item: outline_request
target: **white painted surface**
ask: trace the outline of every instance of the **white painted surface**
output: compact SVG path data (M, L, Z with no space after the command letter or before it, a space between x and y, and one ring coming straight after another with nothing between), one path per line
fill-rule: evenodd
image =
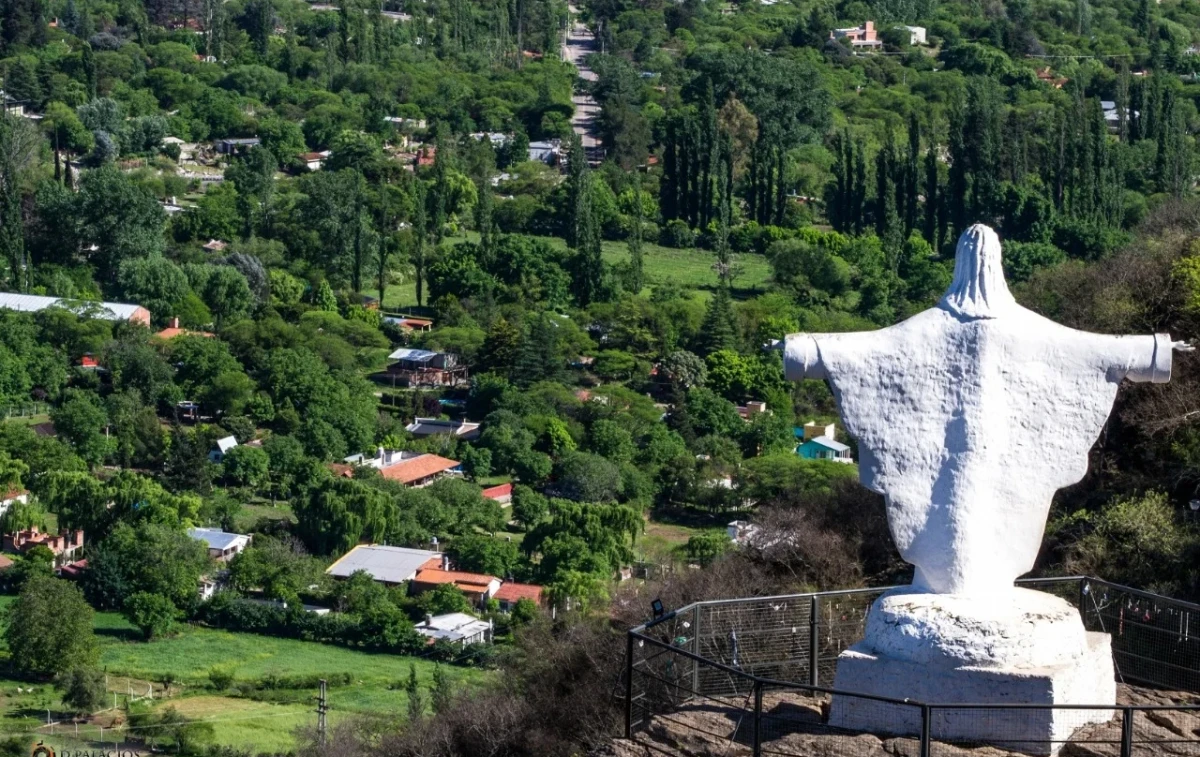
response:
M910 698L918 702L946 702L1012 704L1107 704L1115 702L1116 694L1109 635L1089 632L1075 660L1056 666L941 667L884 657L873 652L864 642L840 654L834 687L838 690L896 698ZM1075 730L1092 723L1108 722L1117 712L1103 707L1095 709L968 709L936 708L931 712L931 733L936 740L983 742L993 746L1042 755L1055 755ZM850 730L915 735L921 732L921 713L918 707L887 703L838 694L832 698L829 725Z
M892 327L872 332L791 335L783 346L787 378L828 378L847 431L858 440L862 484L885 495L891 533L903 558L915 566L914 587L935 593L978 595L1009 591L1017 577L1033 568L1052 496L1060 488L1079 481L1087 470L1087 455L1105 423L1122 380L1166 382L1171 375L1172 343L1168 335L1116 336L1092 334L1063 327L1018 305L1008 291L1001 269L999 240L991 229L976 224L959 239L954 280L940 304Z

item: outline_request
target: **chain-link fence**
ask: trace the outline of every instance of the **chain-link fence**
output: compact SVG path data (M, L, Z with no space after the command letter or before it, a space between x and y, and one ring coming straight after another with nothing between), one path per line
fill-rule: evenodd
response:
M668 729L674 741L682 738L733 754L865 754L960 755L963 749L984 745L1029 754L1057 754L1068 742L1089 754L1129 757L1156 754L1200 754L1200 705L1063 706L917 703L831 690L838 654L862 638L870 605L886 588L834 592L703 602L690 605L629 632L624 688L627 736L646 730ZM1192 629L1193 616L1200 618L1200 607L1090 578L1025 580L1021 585L1055 594L1080 607L1086 629L1111 634L1117 678L1181 691L1200 692L1200 627ZM829 725L834 723L887 723L887 731Z

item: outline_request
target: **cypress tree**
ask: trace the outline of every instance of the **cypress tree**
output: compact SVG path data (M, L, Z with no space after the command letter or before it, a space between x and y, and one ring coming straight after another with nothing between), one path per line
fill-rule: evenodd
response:
M940 189L937 155L938 146L932 137L932 128L931 136L925 157L925 177L924 236L926 240L935 251L940 250L941 242L939 219L941 215L940 203L941 187Z
M568 201L570 205L569 234L568 243L575 251L572 266L573 289L576 299L581 306L585 306L596 300L603 286L603 266L600 230L592 209L592 179L580 137L573 133L570 144L568 180Z
M89 101L94 100L97 95L97 66L94 55L94 52L90 44L83 42L81 52L81 67L83 71L84 77L85 90Z
M412 221L412 255L411 260L414 270L415 292L418 307L423 305L423 288L425 276L426 260L426 242L428 234L428 225L426 209L426 194L423 181L416 180L414 186L413 204L414 214Z
M875 232L882 239L888 230L889 214L887 210L890 206L893 216L895 209L895 190L893 185L894 143L892 134L889 129L883 146L876 155L875 175L876 183L874 206Z
M920 125L915 113L910 113L908 127L908 148L904 181L904 191L903 204L898 206L903 209L904 223L904 235L906 239L917 226L919 184L920 180Z
M964 228L967 208L967 166L968 160L965 130L966 126L965 104L957 100L950 109L949 146L950 167L945 199L950 214L949 218L955 230Z
M678 175L677 136L676 119L670 116L667 120L667 131L663 162L663 174L660 186L659 197L660 211L665 223L678 218Z
M704 88L700 111L701 145L701 181L699 225L703 228L707 227L713 216L714 194L713 172L717 169L718 147L718 135L717 116L713 86L710 78Z
M493 223L494 199L488 182L485 177L479 181L477 185L478 200L475 209L475 220L476 228L480 236L480 267L486 270L490 270L493 263L494 250Z
M775 159L775 184L774 191L775 199L774 222L776 226L783 226L786 207L785 160L785 152L778 144L774 147Z
M638 294L644 286L644 264L642 242L643 224L642 194L640 184L635 174L630 182L633 193L633 214L630 232L627 242L630 259L630 267L628 287L632 294Z
M865 152L865 146L861 140L857 140L854 146L854 189L852 194L851 211L855 233L861 235L865 227L865 214L867 175Z

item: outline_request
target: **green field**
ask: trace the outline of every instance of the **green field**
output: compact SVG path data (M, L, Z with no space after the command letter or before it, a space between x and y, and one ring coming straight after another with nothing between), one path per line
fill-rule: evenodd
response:
M685 289L692 290L702 297L708 297L717 277L711 268L716 259L711 251L693 248L684 250L664 247L653 243L643 243L646 278L649 286L672 282ZM764 289L770 276L770 265L762 255L747 254L736 256L735 261L742 269L742 273L734 282L735 296L746 297ZM415 285L411 280L388 288L384 303L385 308L393 310L411 308L416 304ZM627 244L620 241L603 241L602 246L603 256L606 262L613 264L628 260ZM553 248L566 249L565 240L555 237L543 237ZM476 238L472 232L457 240L464 241Z
M100 667L108 674L109 687L121 704L130 690L140 696L153 689L156 709L173 706L186 715L213 723L217 744L256 750L287 750L295 747L297 728L315 726L315 688L259 688L254 685L266 677L333 677L347 672L353 676L349 685L329 687L330 723L357 715L380 715L394 719L406 711L407 697L401 686L408 676L410 664L415 666L421 687L430 688L435 664L423 659L373 653L301 641L187 626L175 636L151 642L140 641L137 631L118 613L95 613L94 626L101 640ZM60 711L61 701L53 686L0 679L0 734L44 734L54 747L98 746L100 734L98 726L81 725L77 742L73 724L58 725L52 738L45 727L46 710ZM483 684L492 673L447 665L446 672L457 687ZM207 676L214 667L231 671L235 682L229 692L214 692ZM16 599L0 595L0 612ZM105 743L113 744L113 731L106 728ZM172 680L168 693L162 682L169 676Z

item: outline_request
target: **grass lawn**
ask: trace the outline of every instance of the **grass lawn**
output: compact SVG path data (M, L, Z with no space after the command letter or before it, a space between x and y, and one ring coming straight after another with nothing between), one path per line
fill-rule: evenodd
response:
M235 517L235 530L239 533L248 533L252 530L262 521L284 520L295 523L295 518L290 506L286 501L280 501L276 507L267 503L245 504Z
M700 249L674 249L647 242L643 244L645 273L649 286L672 282L685 289L693 290L702 298L708 297L716 283L716 276L712 269L715 257L711 251ZM734 281L734 295L738 298L749 297L765 289L771 273L769 264L763 256L752 254L736 255L735 261L742 269L742 275ZM402 310L414 308L416 302L414 282L408 281L402 284L389 287L384 300L384 307L389 310ZM602 241L602 250L605 261L611 264L628 261L628 253L625 241ZM557 249L565 249L565 240L555 237L541 238ZM478 238L472 231L465 236L451 240L460 242Z
M220 694L211 690L207 673L216 666L233 672L235 684L252 684L269 675L283 677L352 675L350 685L329 687L330 723L358 714L394 717L408 707L403 685L413 664L428 701L435 664L424 659L373 653L308 642L188 626L175 636L150 642L141 641L139 633L118 613L96 612L93 624L102 645L99 667L106 672L109 690L123 703L125 692L143 693L152 686L158 708L173 706L188 716L214 722L215 743L255 750L284 751L295 749L296 728L314 726L316 688L255 690L242 697ZM0 679L0 734L43 733L47 708L57 713L62 709L60 697L52 685ZM46 740L57 748L99 746L99 727L81 726L76 743L73 726L57 726L55 736ZM445 665L447 675L458 687L483 684L493 673ZM174 679L170 697L165 697L161 679L168 673ZM0 596L0 613L15 601L15 596ZM114 733L106 728L106 741L111 746Z

